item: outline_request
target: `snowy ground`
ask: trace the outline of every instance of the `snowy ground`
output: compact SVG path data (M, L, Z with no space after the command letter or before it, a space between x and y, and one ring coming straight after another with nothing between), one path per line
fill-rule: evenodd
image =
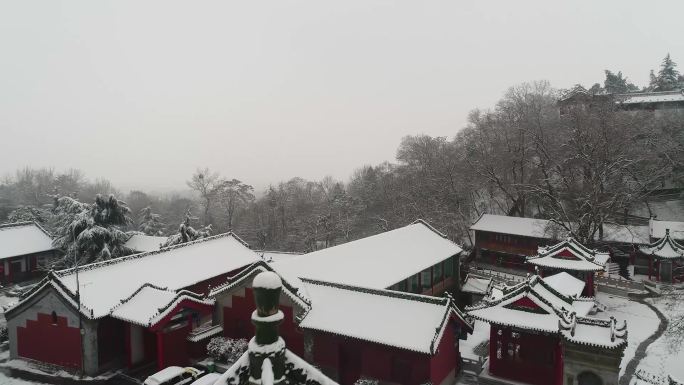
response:
M634 356L636 349L640 343L646 339L656 331L660 322L656 314L647 306L637 302L618 297L616 297L603 293L597 293L597 302L604 304L607 308L606 312L597 314L596 317L603 318L607 318L612 315L620 322L626 319L628 330L628 345L625 350L621 365L620 376L624 373L627 364Z
M17 297L10 297L6 295L6 293L2 292L4 293L0 293L0 326L4 326L6 323L4 315L4 307L11 304L15 303L17 301Z
M647 356L641 361L637 368L639 370L644 370L653 374L664 375L668 374L680 381L684 381L684 348L679 344L674 344L667 330L664 335L650 345L646 352ZM647 300L658 308L669 320L675 317L684 317L684 295L679 296L679 301L674 301L673 296L665 294L660 297Z
M460 350L462 357L470 359L477 360L481 353L482 348L482 344L488 342L490 335L490 324L476 320L475 322L473 334L468 336L467 340L463 341L460 341ZM487 353L485 353L486 358Z

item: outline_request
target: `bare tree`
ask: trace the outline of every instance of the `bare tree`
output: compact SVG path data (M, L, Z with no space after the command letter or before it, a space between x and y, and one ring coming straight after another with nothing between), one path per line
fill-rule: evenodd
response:
M197 169L195 173L192 175L191 180L187 182L188 186L199 194L204 211L204 226L212 224L211 211L211 207L217 195L217 188L220 182L218 173L212 172L207 168L202 169Z

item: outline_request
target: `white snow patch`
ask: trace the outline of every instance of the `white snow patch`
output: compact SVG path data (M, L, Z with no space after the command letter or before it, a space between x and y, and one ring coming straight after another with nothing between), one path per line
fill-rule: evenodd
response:
M252 287L256 288L277 289L282 287L282 282L280 278L276 273L268 271L259 273L254 279Z
M608 294L599 292L596 297L597 301L607 306L606 312L600 315L603 318L613 315L620 323L623 319L627 321L628 340L628 345L625 350L620 367L620 376L624 373L627 363L633 358L638 345L656 331L660 321L656 314L647 306L634 301L608 295Z

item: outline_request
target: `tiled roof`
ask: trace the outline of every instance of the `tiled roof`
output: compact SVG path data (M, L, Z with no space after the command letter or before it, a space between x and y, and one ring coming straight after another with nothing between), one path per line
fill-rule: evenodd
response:
M0 259L54 250L52 243L52 238L50 234L38 224L34 222L20 222L0 225Z
M599 271L604 270L605 265L609 257L608 253L604 253L593 250L586 247L571 237L563 241L551 246L543 247L538 247L538 255L528 258L526 262L536 266L566 270L581 271Z
M641 247L640 249L643 253L665 259L671 259L684 258L684 247L673 239L670 235L669 229L667 229L665 233L665 237L650 245Z

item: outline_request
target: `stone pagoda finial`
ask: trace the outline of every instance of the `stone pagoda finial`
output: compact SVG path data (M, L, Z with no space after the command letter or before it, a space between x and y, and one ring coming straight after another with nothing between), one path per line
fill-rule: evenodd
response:
M259 385L281 384L284 380L285 366L285 341L279 336L278 327L284 316L279 309L279 300L282 287L282 282L279 276L273 272L261 272L253 280L253 289L257 309L252 314L252 321L256 329L255 337L248 344L250 384Z

